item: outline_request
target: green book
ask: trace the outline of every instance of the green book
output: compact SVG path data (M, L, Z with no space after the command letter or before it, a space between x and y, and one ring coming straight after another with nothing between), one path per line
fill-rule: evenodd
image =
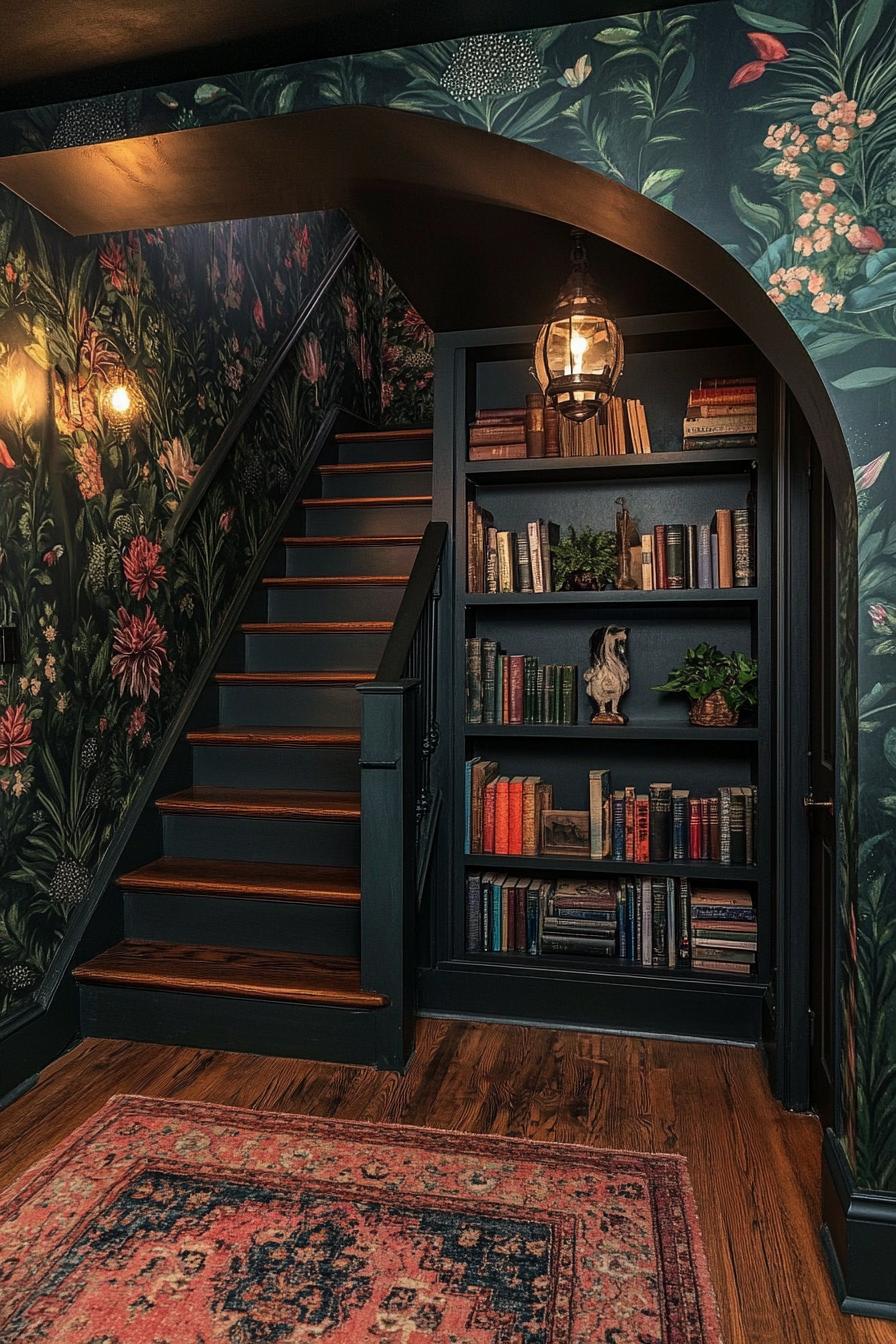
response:
M497 643L493 640L483 639L481 659L482 669L482 724L492 724L496 722L496 702L495 698L496 684L496 673Z

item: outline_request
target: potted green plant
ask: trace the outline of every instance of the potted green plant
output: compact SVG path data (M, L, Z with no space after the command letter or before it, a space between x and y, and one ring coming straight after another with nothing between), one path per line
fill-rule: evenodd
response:
M555 589L568 591L604 589L614 579L617 571L617 557L615 533L611 531L597 531L587 528L579 530L569 526L567 534L552 547L552 563Z
M671 673L666 683L653 689L660 691L686 694L691 702L688 720L698 726L734 726L738 723L741 711L756 706L758 667L756 660L742 653L732 652L726 655L715 645L703 643L688 651L680 666Z

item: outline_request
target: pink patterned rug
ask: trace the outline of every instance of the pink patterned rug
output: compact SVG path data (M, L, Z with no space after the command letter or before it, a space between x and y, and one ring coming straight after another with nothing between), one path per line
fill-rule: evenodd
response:
M339 1121L123 1095L109 1103L0 1196L0 1344L308 1344L312 1341L390 1341L394 1344L719 1344L720 1333L684 1159L397 1126Z

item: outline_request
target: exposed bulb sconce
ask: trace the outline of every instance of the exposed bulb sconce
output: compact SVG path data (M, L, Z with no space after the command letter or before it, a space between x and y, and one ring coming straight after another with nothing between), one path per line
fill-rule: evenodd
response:
M144 400L135 376L129 369L122 369L114 375L102 394L101 407L106 421L119 435L126 436L141 417L145 408Z
M551 315L538 334L534 355L534 372L544 395L554 403L558 411L573 421L585 421L593 415L611 398L623 368L624 348L621 333L611 318L588 270L583 232L573 228L571 254L572 270L554 305Z

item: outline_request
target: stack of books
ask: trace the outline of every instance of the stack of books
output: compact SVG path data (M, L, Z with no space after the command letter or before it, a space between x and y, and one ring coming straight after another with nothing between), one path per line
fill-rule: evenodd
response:
M466 947L468 952L513 952L539 955L541 948L541 913L553 884L538 878L490 872L468 874L466 885Z
M526 433L526 408L506 408L477 410L475 420L469 427L469 461L525 458L527 454Z
M519 459L523 458L608 456L651 453L651 444L644 406L639 400L612 397L600 413L583 422L574 422L559 414L554 406L537 394L527 397L526 407L478 409L468 429L468 456L470 461Z
M540 518L528 523L525 531L500 530L495 527L493 516L474 501L467 502L467 590L472 593L553 592L553 582L551 549L560 537L556 525Z
M553 806L553 788L536 776L498 776L499 763L474 757L465 764L465 846L468 853L536 855L540 852L540 832L542 813Z
M751 893L745 890L705 887L701 884L695 887L692 894L692 963L695 969L739 975L748 975L754 973L758 942L758 926Z
M746 377L702 379L697 387L691 390L683 426L683 449L751 447L755 445L757 432L757 386L755 377Z
M618 883L612 880L593 882L557 880L549 890L540 911L540 950L546 954L565 953L615 957L619 953L618 930Z
M653 534L642 534L640 553L642 589L674 590L754 587L756 582L755 539L754 513L751 507L734 509L717 509L712 523L700 524L665 523L654 526Z
M578 665L541 664L534 656L504 654L494 639L468 638L465 642L465 719L468 724L576 724L578 715L577 699Z
M560 417L560 455L564 457L611 456L651 453L651 443L644 405L640 400L611 397L602 413L582 422L576 422Z

